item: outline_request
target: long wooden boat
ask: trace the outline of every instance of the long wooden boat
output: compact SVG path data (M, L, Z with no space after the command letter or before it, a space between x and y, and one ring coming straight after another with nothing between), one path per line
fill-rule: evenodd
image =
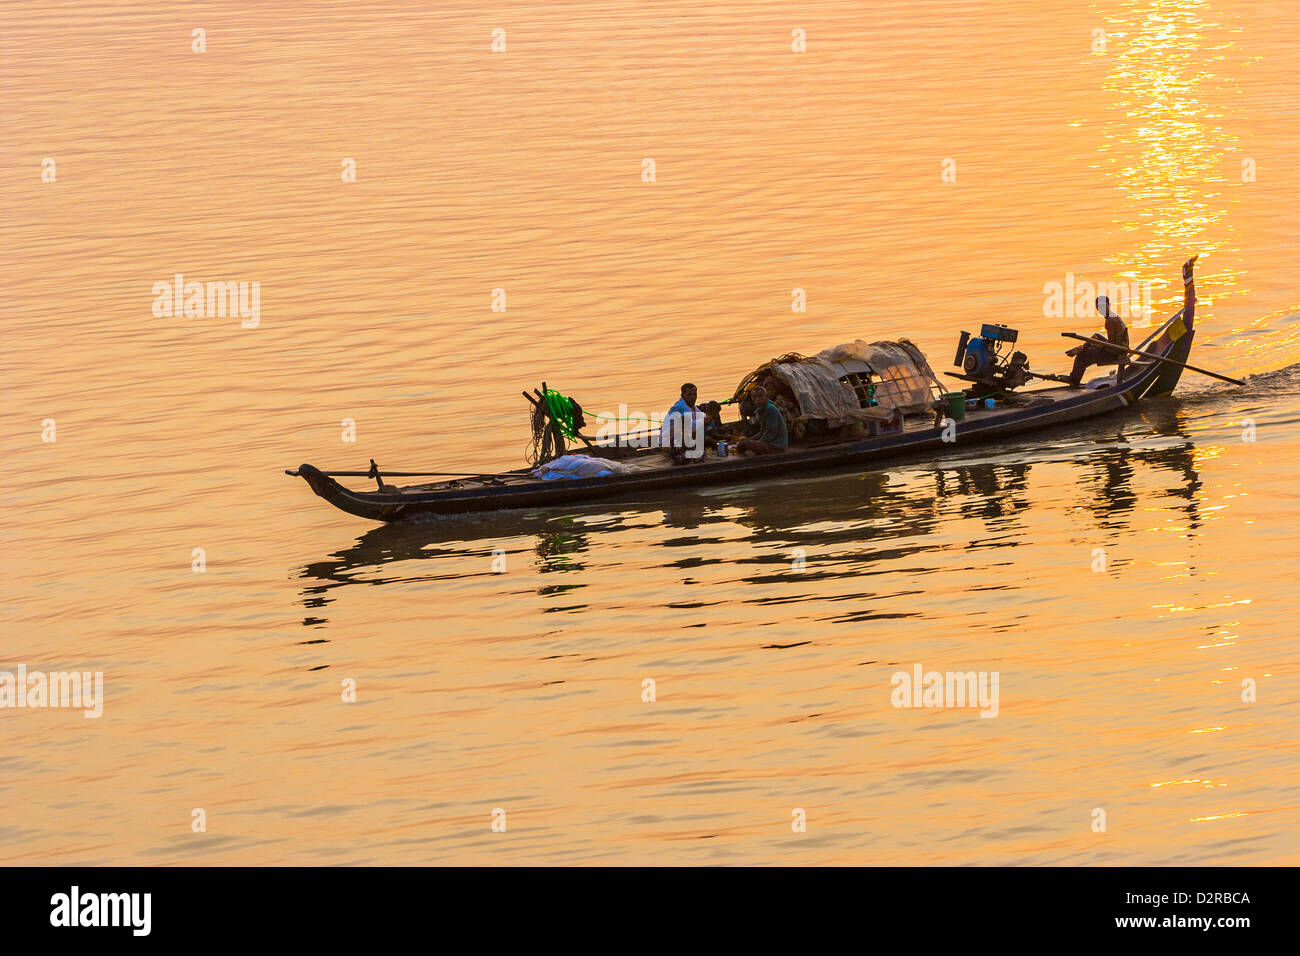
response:
M1138 348L1147 354L1130 362L1112 385L1078 389L1067 385L1017 391L995 408L968 411L964 420L938 423L932 414L908 416L899 431L872 437L793 444L783 455L705 457L690 464L674 464L664 452L654 448L623 459L628 472L600 477L547 480L533 476L531 468L402 487L387 486L378 472L380 490L360 491L347 488L321 469L305 463L287 474L301 476L316 494L343 511L362 518L390 522L422 515L445 515L553 506L635 495L663 488L745 483L786 474L855 467L871 470L898 458L925 455L939 457L983 443L1019 436L1112 412L1149 398L1167 395L1176 387L1193 342L1194 294L1189 288L1184 308L1158 328Z

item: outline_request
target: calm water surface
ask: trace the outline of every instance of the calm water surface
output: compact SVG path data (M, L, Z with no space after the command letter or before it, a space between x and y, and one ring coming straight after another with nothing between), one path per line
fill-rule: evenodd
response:
M0 16L4 127L0 297L6 335L0 668L103 670L106 700L98 721L71 710L0 710L0 863L1294 863L1300 860L1296 461L1300 448L1300 305L1294 247L1299 147L1296 10L1283 2L999 3L515 4L485 12L471 5L5 4ZM1150 281L1157 316L1176 309L1178 263L1201 251L1196 362L1247 379L1245 388L1187 376L1177 394L1109 418L943 460L567 509L375 527L332 510L281 470L293 466L483 469L518 466L528 436L521 390L545 380L593 409L665 409L685 377L718 398L762 360L855 338L913 337L943 370L961 329L996 320L1017 327L1035 368L1065 370L1060 329L1093 330L1093 319L1043 317L1045 282ZM891 707L891 674L923 667L1000 673L999 714ZM227 317L154 318L152 285L179 272L194 280L260 281L260 326ZM790 52L792 29L807 31L807 53ZM791 289L806 290L807 313L791 312ZM507 30L507 52L491 53L493 28ZM490 831L492 809L506 810L507 833Z

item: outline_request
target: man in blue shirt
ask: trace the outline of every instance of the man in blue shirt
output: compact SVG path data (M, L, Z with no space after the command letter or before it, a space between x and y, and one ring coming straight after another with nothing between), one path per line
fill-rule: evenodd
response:
M661 425L661 447L669 450L675 461L686 458L697 459L703 455L706 423L706 414L697 407L698 390L694 384L686 383L681 388L681 398L670 408Z
M738 451L747 454L761 455L783 453L788 448L788 435L785 421L780 411L769 399L766 389L762 386L757 386L748 393L754 408L753 424L756 431L753 436L741 439L737 446Z

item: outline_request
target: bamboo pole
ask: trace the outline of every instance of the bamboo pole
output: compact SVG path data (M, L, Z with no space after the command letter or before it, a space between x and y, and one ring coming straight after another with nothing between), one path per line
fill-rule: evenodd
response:
M448 472L384 472L383 477L424 477L429 476L440 477L496 478L500 476L495 474ZM329 477L376 477L372 471L322 471L321 473ZM295 469L287 469L283 472L289 476L297 477L301 474ZM503 474L510 474L510 472L504 472Z

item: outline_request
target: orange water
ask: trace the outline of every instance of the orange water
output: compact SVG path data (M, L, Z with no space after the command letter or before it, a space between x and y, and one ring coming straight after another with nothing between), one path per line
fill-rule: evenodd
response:
M8 863L1274 863L1300 860L1295 610L1300 323L1294 247L1300 148L1294 67L1300 47L1294 4L1249 2L999 3L566 3L424 9L427 4L5 4L0 10L3 124L4 514L0 668L102 670L105 713L0 709L0 861ZM1036 369L1066 369L1059 330L1093 331L1095 319L1044 316L1045 282L1150 281L1158 317L1176 309L1178 263L1201 251L1196 362L1249 379L1245 389L1187 375L1177 398L1037 438L883 470L683 493L585 508L376 528L327 507L284 467L480 469L518 466L528 436L521 390L545 381L594 409L664 410L687 377L718 398L759 361L855 338L913 337L945 370L959 331L996 320L1016 327ZM892 673L928 669L999 672L999 714L892 707ZM244 329L237 317L155 318L153 284L173 277L260 282L260 324Z

